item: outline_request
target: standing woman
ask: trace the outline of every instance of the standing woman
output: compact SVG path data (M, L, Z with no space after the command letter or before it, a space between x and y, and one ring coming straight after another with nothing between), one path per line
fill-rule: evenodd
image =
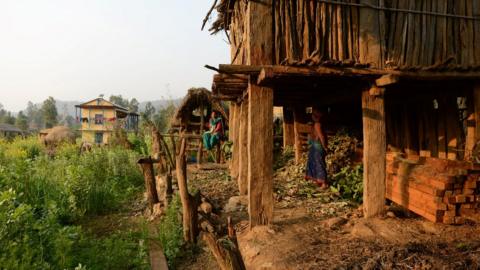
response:
M327 139L323 131L322 126L322 113L317 109L312 110L312 115L313 125L309 137L308 144L309 142L309 149L305 180L306 179L312 181L322 188L328 188L328 184L326 166L325 158L328 150Z

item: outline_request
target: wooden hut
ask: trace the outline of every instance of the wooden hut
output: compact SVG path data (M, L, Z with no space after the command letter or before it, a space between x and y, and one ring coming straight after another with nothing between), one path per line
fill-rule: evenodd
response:
M271 223L273 214L272 123L272 106L284 106L285 143L298 145L305 106L326 106L345 123L358 126L363 130L364 196L364 213L366 217L378 216L384 209L385 197L395 201L431 220L448 223L461 222L459 211L476 207L477 198L478 168L471 162L475 144L480 140L480 39L480 0L441 1L429 0L396 1L372 0L261 0L255 1L221 0L216 7L219 14L211 29L212 33L226 31L231 44L231 63L219 66L213 80L213 92L219 98L231 101L231 138L234 142L232 175L238 179L240 192L249 195L250 226Z
M23 136L24 134L24 132L20 129L14 126L15 125L8 124L2 123L4 124L0 124L0 137L9 138L11 138L17 136Z
M203 153L203 145L201 135L205 131L205 127L212 111L216 111L220 113L224 121L224 125L228 125L228 117L219 100L213 98L212 93L208 90L204 88L191 88L186 95L177 109L172 119L171 124L170 133L182 133L190 138L187 150L188 152L197 151L197 162L201 164ZM221 153L219 149L217 149L217 162L220 162Z

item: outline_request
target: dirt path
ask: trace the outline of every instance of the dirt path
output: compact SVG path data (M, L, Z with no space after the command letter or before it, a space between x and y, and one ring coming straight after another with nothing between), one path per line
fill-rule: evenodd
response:
M449 226L441 224L433 224L418 217L407 216L401 211L394 211L397 215L378 219L365 220L356 204L342 200L329 191L321 191L301 180L301 173L285 169L279 169L275 175L275 191L276 195L275 218L272 227L260 227L250 232L246 230L247 218L246 207L240 203L234 212L226 213L224 207L232 196L238 196L235 182L230 180L225 170L201 171L189 168L189 184L191 188L199 190L213 202L214 208L219 209L221 218L232 216L236 225L241 251L248 269L480 269L480 229L478 225ZM183 262L177 269L219 269L209 250L200 243L200 250L193 259Z

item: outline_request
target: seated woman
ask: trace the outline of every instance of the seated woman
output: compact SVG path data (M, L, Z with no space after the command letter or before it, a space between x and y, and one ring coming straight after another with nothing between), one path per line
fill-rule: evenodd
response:
M208 150L210 150L219 143L220 140L223 135L223 125L221 116L217 116L217 112L213 111L212 111L210 120L209 121L209 131L206 131L203 135L203 141L204 147Z
M322 118L322 113L318 109L314 109L312 113L312 119L314 123L312 127L311 133L309 135L309 149L307 166L305 179L312 181L322 188L328 188L327 175L325 157L328 149L327 140L322 128L321 122Z

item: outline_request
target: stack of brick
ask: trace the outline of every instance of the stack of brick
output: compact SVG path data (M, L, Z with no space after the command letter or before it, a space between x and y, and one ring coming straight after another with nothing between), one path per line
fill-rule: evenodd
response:
M480 167L467 162L440 159L436 158L412 156L407 157L403 154L391 152L387 154L387 171L386 198L433 222L442 222L446 224L463 224L467 219L480 222Z

